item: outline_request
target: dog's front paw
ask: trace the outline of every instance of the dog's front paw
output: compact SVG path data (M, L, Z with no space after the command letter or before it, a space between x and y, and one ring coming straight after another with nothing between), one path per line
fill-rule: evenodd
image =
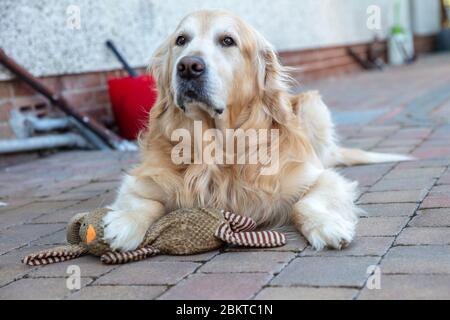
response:
M302 228L302 232L314 249L321 250L326 247L340 250L349 245L353 239L356 227L356 221L346 220L337 215L335 218L329 220L324 223L320 224L305 223Z
M113 250L128 251L136 249L142 242L149 226L145 223L142 223L142 220L138 213L122 211L111 211L103 218L104 232L104 240L108 242Z

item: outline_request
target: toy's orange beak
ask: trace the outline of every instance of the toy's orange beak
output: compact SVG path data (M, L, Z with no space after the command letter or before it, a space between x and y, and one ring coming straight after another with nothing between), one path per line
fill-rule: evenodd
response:
M89 225L87 229L86 242L88 244L96 239L96 233L94 227L91 225Z

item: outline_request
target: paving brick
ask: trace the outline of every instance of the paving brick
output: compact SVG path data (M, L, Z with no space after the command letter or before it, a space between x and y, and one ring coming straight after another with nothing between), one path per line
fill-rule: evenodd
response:
M435 246L399 246L391 248L381 263L381 273L386 274L450 274L450 246Z
M395 244L398 245L443 245L450 244L450 228L437 227L435 228L428 228L420 227L422 228L414 227L408 227L403 230L397 238Z
M417 146L424 140L422 139L400 139L390 138L381 142L377 147L396 147L413 146Z
M395 191L416 190L429 190L435 184L436 180L427 178L423 179L383 179L374 185L369 189L371 192L380 191Z
M0 299L3 300L30 300L28 299L37 300L62 299L73 292L67 288L66 282L66 278L42 278L40 279L22 279L14 282L4 287L0 288ZM81 285L82 287L92 282L92 279L86 278L81 278Z
M422 203L420 207L421 209L434 208L450 208L450 194L445 195L443 194L444 195L439 195L431 196L433 195L427 196L427 197Z
M429 191L425 189L419 190L397 191L372 192L367 193L361 196L358 202L360 204L366 204L389 203L418 203L422 201Z
M431 159L421 160L409 161L400 163L395 167L398 169L402 169L423 168L444 167L450 165L450 159L446 158L442 158L444 159Z
M443 173L446 167L433 167L431 168L419 168L405 169L401 168L401 169L396 168L389 172L383 179L406 179L429 178L439 178Z
M370 149L374 147L379 144L382 139L381 137L377 137L371 136L373 137L360 138L356 138L346 139L345 143L347 147L355 148L366 149Z
M447 171L447 173L441 177L438 181L438 184L441 185L450 185L450 172Z
M372 165L368 166L366 165L362 166L358 166L341 169L339 171L345 176L350 179L357 180L361 187L367 186L371 186L386 174L395 165L391 164L380 164L378 165Z
M300 257L291 262L287 267L280 272L270 284L278 286L337 286L360 287L363 285L368 275L366 272L368 267L372 265L376 265L379 261L379 257Z
M450 185L437 185L432 188L429 194L429 196L441 196L450 194Z
M422 210L418 211L416 216L411 220L408 226L413 227L450 227L450 207L445 209L430 209Z
M301 253L301 256L319 256L330 257L353 256L381 256L385 254L392 244L394 240L394 237L356 237L353 241L349 246L342 250L335 250L327 249L320 251L316 251L309 247Z
M193 272L199 265L198 263L186 262L160 262L147 260L139 262L124 265L101 277L94 283L98 285L171 285L176 283L189 274Z
M260 272L275 273L281 270L290 260L294 258L295 254L291 252L273 252L247 251L245 252L230 252L218 255L203 265L197 272L212 273L241 272Z
M415 203L394 203L392 204L376 204L360 205L359 207L367 212L361 214L361 217L391 217L410 216L414 215L415 212L419 205Z
M38 217L46 213L51 213L70 206L75 204L75 202L67 201L63 202L37 202L26 205L13 210L4 212L0 214L1 224L0 229L9 227L29 222Z
M97 182L88 184L71 190L72 192L81 193L86 192L88 193L98 191L103 192L116 190L119 186L118 182L109 181L107 182Z
M354 298L357 294L358 290L354 289L342 288L325 288L303 287L267 287L262 290L255 298L257 300L350 300Z
M50 246L42 246L38 247L32 246L27 246L20 249L13 250L5 254L0 256L0 287L1 287L15 280L17 280L23 277L35 269L35 267L27 266L21 262L22 258L29 254L33 253L40 250L48 249Z
M363 289L358 299L365 300L411 300L450 299L450 275L382 275L381 282L381 290L370 290L366 288Z
M162 286L88 286L73 294L68 297L69 300L151 300L156 298L162 294L168 287Z
M395 236L400 233L400 232L407 223L409 219L408 217L372 217L368 218L360 218L357 226L356 235L365 237L370 236Z
M430 159L450 156L450 147L446 146L438 145L440 146L426 146L424 145L420 147L414 150L415 151L411 154L415 157L421 159Z
M30 244L34 246L51 245L58 245L65 244L67 243L66 236L66 229L64 229L42 237L36 240L31 242Z
M394 139L392 140L401 139L418 139L422 140L428 137L432 131L434 129L430 128L426 128L419 127L415 128L403 128L399 130L394 134L389 137L389 139Z
M228 300L249 299L255 296L271 278L270 274L262 273L223 273L221 274L194 274L189 277L170 289L159 298L165 300L203 300L207 299L220 300Z
M43 225L35 224L28 225L23 225L12 227L0 233L0 254L2 254L13 249L15 249L25 245L32 241L53 233L60 230L65 229L65 225L59 224L41 224Z

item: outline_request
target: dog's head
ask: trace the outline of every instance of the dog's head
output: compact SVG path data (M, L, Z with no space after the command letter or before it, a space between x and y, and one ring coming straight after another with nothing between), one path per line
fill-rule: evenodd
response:
M236 108L244 108L256 99L260 99L266 105L277 103L273 101L263 101L274 90L285 89L285 74L271 45L253 28L238 17L228 12L204 10L195 12L185 17L180 23L176 30L163 44L156 52L151 67L152 72L157 81L159 93L166 102L179 108L189 117L194 117L199 112L206 113L213 118L220 117L232 106ZM275 99L273 93L269 100Z

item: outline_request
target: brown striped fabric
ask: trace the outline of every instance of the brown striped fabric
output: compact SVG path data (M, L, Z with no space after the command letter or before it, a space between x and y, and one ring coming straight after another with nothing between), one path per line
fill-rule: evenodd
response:
M229 223L231 228L234 232L238 232L249 231L254 230L256 226L256 222L252 219L250 217L246 217L242 216L226 211L222 210L224 217Z
M64 261L74 259L80 256L85 253L85 249L74 249L68 245L67 250L61 249L62 250L44 251L40 252L26 256L22 261L23 263L28 265L33 266L45 265Z
M286 243L286 239L284 234L274 231L261 231L239 232L234 232L229 224L224 222L220 225L216 231L215 236L227 243L241 246L250 247L260 247L265 248L282 246Z
M108 264L122 264L134 261L142 260L159 253L159 250L149 246L126 252L109 252L102 255L100 259L103 263Z

